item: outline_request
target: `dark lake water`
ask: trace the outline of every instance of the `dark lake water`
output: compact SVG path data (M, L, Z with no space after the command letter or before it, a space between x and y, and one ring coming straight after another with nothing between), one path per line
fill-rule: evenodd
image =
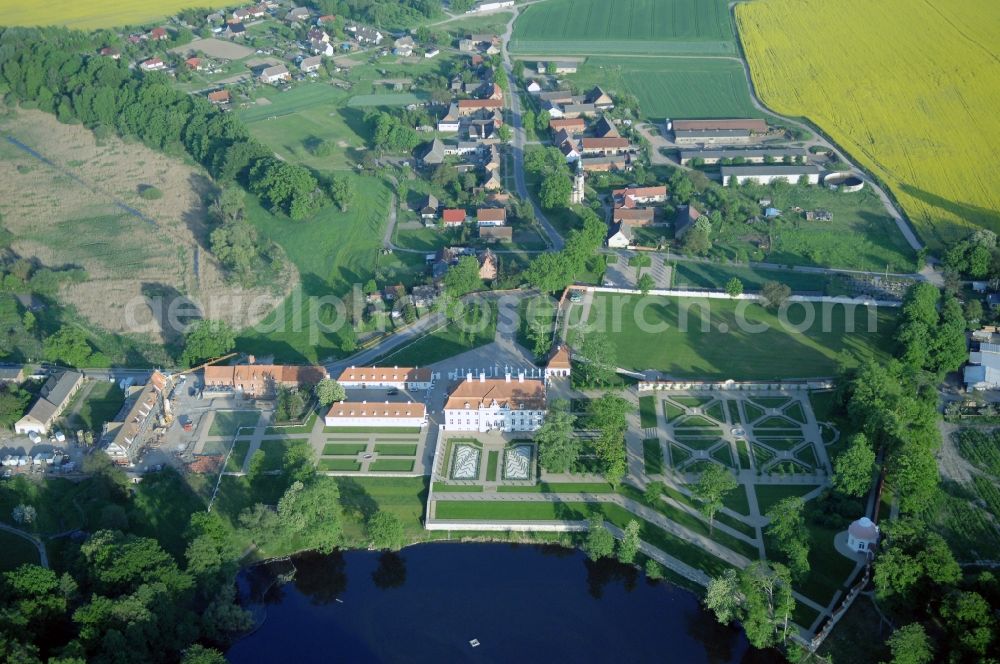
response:
M640 572L612 561L591 564L580 552L554 547L496 544L426 544L390 554L357 551L327 556L309 555L245 572L240 578L242 601L264 619L259 629L234 645L226 655L235 664L266 662L539 662L781 662L780 657L751 649L740 629L720 626L691 593L665 583L650 583ZM295 566L294 581L275 584L276 575L291 570ZM473 649L469 642L474 638L481 644Z

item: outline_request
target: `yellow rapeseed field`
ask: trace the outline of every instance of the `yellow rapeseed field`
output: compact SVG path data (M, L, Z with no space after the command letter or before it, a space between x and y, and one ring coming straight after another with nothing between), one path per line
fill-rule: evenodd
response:
M188 7L223 7L232 3L216 0L0 0L0 24L29 26L40 25L60 25L81 29L106 28L152 22Z
M736 7L738 28L758 94L776 113L808 117L864 166L888 184L926 243L934 247L967 233L968 226L979 225L1000 232L1000 6L996 0L757 0Z

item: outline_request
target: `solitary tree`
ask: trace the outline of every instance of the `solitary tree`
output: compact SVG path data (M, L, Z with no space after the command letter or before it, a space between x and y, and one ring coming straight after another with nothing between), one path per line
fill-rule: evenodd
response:
M649 291L655 287L655 281L649 273L643 273L639 278L637 282L637 287L643 295L648 295Z
M732 299L744 293L744 287L742 281L734 276L726 284L725 288L726 292Z
M204 319L196 323L190 328L185 336L185 345L181 360L189 366L194 366L200 362L225 355L235 347L235 334L228 324L222 321Z
M692 488L692 494L701 504L700 510L710 522L710 531L714 530L714 516L723 506L725 496L740 485L728 469L713 463L706 468L697 482Z
M776 309L786 302L791 293L790 287L777 281L768 281L763 285L761 293L765 306L769 308Z
M641 542L639 537L640 525L637 520L632 519L625 525L623 537L618 546L618 559L623 563L630 564L634 562L639 550Z
M586 539L583 546L584 551L590 560L595 561L601 558L612 556L614 552L615 542L614 538L605 526L603 520L600 515L594 515L589 521L589 527Z
M367 524L367 532L372 547L376 549L382 549L397 550L401 548L404 542L404 534L402 522L396 515L385 511L379 511L370 518Z
M320 381L315 388L315 395L320 404L326 406L336 402L346 399L346 392L342 385L329 377Z

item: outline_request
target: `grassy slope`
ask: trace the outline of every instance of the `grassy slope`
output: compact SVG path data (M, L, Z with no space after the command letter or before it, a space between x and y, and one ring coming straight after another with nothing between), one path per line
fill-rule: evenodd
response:
M374 276L389 200L389 191L380 181L369 177L356 177L356 199L345 214L334 206L328 206L308 220L296 221L268 214L251 200L249 208L251 220L262 233L280 244L300 272L301 292L294 293L255 330L244 331L238 340L239 347L247 352L276 356L278 361L313 362L339 353L338 334L325 332L311 322L333 323L331 307L309 299L338 294L348 294L353 284L361 285Z
M702 309L690 299L666 298L650 298L643 314L645 321L652 325L668 324L667 330L656 333L641 332L635 322L638 297L598 294L595 299L589 323L604 329L616 347L619 366L641 370L657 369L678 377L764 379L836 375L840 361L856 364L858 355L884 358L892 343L892 334L895 327L895 314L884 309L878 311L877 333L860 332L844 333L844 309L838 306L829 318L831 332L820 332L821 312L817 310L815 328L800 334L791 333L782 328L775 315L755 304L747 306L746 315L750 323L765 323L769 328L762 333L752 334L741 330L736 323L736 303L726 300L711 300L711 332L701 332L700 313ZM686 333L678 330L679 302L690 307ZM865 330L866 314L860 309L856 315L856 328ZM729 333L718 332L719 325L725 323ZM620 325L616 323L617 310L621 310ZM783 352L777 355L772 350L781 347ZM795 316L795 307L788 317Z
M996 187L1000 156L994 148L1000 141L1000 125L994 119L1000 81L995 19L995 3L990 0L945 0L922 3L894 0L875 3L853 0L833 4L817 0L769 0L738 5L735 13L757 91L766 103L779 113L809 117L866 167L887 182L925 240L934 248L969 231L972 224L1000 230L1000 188ZM863 58L831 57L829 44L838 44L838 53L865 53Z

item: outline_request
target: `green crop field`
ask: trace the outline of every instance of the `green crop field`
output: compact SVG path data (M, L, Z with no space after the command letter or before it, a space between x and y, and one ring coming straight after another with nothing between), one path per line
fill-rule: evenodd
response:
M660 122L667 118L722 117L760 117L761 113L752 104L747 81L741 64L734 60L686 58L589 57L577 73L567 77L583 88L598 85L610 92L629 92L637 97L642 116L651 121Z
M616 348L618 366L638 370L656 369L675 377L698 377L718 379L770 379L816 377L836 375L841 365L853 366L866 356L885 361L893 344L893 335L896 325L896 311L884 307L877 310L875 332L867 332L868 316L863 306L854 311L854 332L847 332L845 309L841 304L828 311L815 304L815 322L801 333L790 329L804 320L803 308L797 305L789 308L787 326L783 326L775 314L758 305L719 299L713 300L597 294L588 324L604 332ZM708 312L710 331L702 331L702 312ZM737 307L745 309L743 321L738 320ZM648 331L640 330L638 320L644 321ZM762 323L763 331L749 331ZM781 354L774 354L774 348L782 348ZM680 316L686 310L686 321ZM686 332L679 328L685 322Z
M512 52L529 54L618 53L648 53L735 54L734 32L725 0L551 0L527 8L516 21L511 46Z

